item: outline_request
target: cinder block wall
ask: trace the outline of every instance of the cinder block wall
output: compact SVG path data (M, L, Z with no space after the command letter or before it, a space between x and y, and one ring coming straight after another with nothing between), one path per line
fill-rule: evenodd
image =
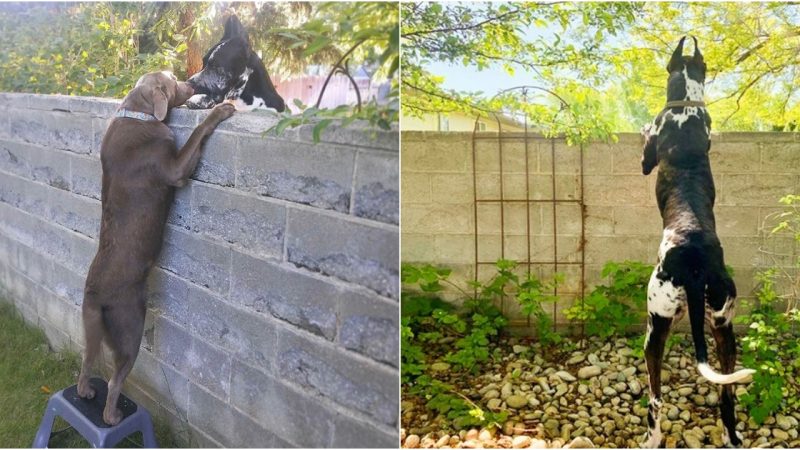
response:
M261 136L276 120L266 113L240 113L222 124L207 142L199 168L188 186L179 190L170 216L163 253L149 281L150 303L142 350L123 391L169 422L179 436L198 446L282 446L323 447L396 446L398 433L398 132L373 132L355 127L326 129L319 144L312 144L310 127L291 130L279 138ZM82 351L83 337L80 309L85 276L96 250L101 208L100 143L109 119L120 102L106 99L0 93L0 287L3 299L14 303L27 321L43 329L54 347ZM168 122L181 145L208 112L172 110Z
M787 133L728 133L712 135L711 160L717 194L715 210L718 230L725 252L726 262L733 267L740 297L752 297L754 271L775 263L789 269L798 252L791 239L763 239L763 217L779 209L779 197L800 191L800 135ZM402 261L414 263L431 263L452 267L455 281L471 280L474 276L474 250L475 214L473 194L473 133L402 132ZM662 226L655 198L656 171L646 177L641 174L641 136L634 134L621 134L616 144L591 143L584 149L585 257L586 279L588 289L601 280L601 269L607 261L635 260L655 264ZM580 148L540 138L528 141L528 188L532 199L552 198L553 149L554 145L556 198L577 199L580 195ZM506 259L527 259L526 229L528 212L524 203L506 205L503 212L504 247L501 243L500 206L483 202L477 209L480 260L495 261L503 255ZM500 198L500 159L496 133L480 133L474 148L478 199ZM524 139L503 140L503 194L505 199L526 199L526 164ZM560 262L580 261L580 209L577 204L561 204L556 208L558 258ZM550 204L531 204L531 260L550 260L553 256L553 210ZM562 265L557 269L567 276L556 311L571 305L579 288L579 266ZM509 299L504 304L505 311L519 325L526 323L517 305ZM536 265L533 272L543 277L552 276L553 266ZM494 271L489 267L480 269L479 278L486 280ZM522 133L507 133L508 138L522 138ZM779 253L775 258L761 250Z

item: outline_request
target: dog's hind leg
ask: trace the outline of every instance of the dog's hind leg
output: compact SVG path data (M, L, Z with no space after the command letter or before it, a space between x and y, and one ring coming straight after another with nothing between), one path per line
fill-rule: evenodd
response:
M104 317L109 333L109 338L114 354L115 371L108 383L108 394L102 419L109 425L117 425L122 420L122 413L117 407L118 399L124 382L131 370L138 354L144 327L145 315L144 301L140 307L132 310L120 308L111 308L105 311Z
M732 384L721 385L721 394L720 411L723 424L723 441L725 446L730 447L740 447L742 436L739 432L735 430L736 425L735 404L735 399ZM727 374L733 373L735 365L736 353L735 335L731 324L727 324L719 327L712 327L712 331L716 345L716 351L721 364L722 373Z
M85 341L85 345L80 374L78 378L77 389L78 395L83 398L92 399L95 395L95 390L91 387L89 382L93 365L97 355L101 349L102 339L105 333L102 318L102 310L98 307L90 305L85 299L82 309L82 315Z
M661 371L664 349L673 319L664 317L654 313L650 313L648 319L648 329L645 342L645 357L648 374L649 387L648 428L642 446L646 448L656 448L660 446L662 438L660 424L660 412L662 404L661 391Z
M736 357L736 343L731 321L734 315L734 307L736 295L736 288L732 279L722 271L720 275L711 279L707 291L706 321L713 334L717 354L723 374L730 374L734 372ZM723 442L726 447L741 447L741 434L735 430L736 423L735 408L735 399L732 384L721 385L720 406L720 411L723 424Z

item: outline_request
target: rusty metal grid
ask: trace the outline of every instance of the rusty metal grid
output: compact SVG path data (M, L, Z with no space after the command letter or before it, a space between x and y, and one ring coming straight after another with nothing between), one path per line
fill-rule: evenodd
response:
M584 201L584 150L582 146L579 151L579 166L578 177L579 181L578 198L574 199L558 198L556 186L556 162L555 145L557 138L547 138L529 133L527 116L524 122L524 131L521 135L505 135L498 115L494 113L494 118L497 123L498 131L496 135L479 135L478 125L482 116L478 115L475 120L472 136L472 144L474 251L474 280L479 282L481 266L494 266L496 261L480 261L479 204L498 204L500 217L500 257L505 259L505 208L507 204L526 204L526 260L515 260L518 266L524 266L529 276L533 265L543 265L552 266L554 274L558 272L560 266L580 266L580 273L578 297L582 303L585 295L585 248L586 238L585 234L586 208ZM525 160L525 199L505 198L503 159L503 142L523 139ZM559 261L558 242L558 216L557 212L559 204L575 204L579 206L580 214L579 261ZM479 198L477 155L477 141L495 141L499 160L499 198ZM551 180L550 199L531 199L531 173L529 165L530 154L529 145L532 141L549 141L551 159L550 174ZM552 228L553 250L551 259L532 259L531 237L531 204L552 204ZM552 309L554 330L557 329L557 300ZM500 306L501 311L505 313L506 299L502 298ZM526 321L526 326L530 327L530 316ZM552 294L558 296L558 286Z

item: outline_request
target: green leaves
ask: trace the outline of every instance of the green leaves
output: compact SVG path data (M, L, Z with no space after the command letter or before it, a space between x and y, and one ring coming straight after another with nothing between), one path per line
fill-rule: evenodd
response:
M305 49L303 53L306 57L307 56L311 55L319 51L323 48L331 44L332 40L330 38L323 36L316 36L313 42L310 43Z
M706 97L716 128L723 130L797 131L800 121L800 73L796 50L800 44L800 19L794 5L767 3L734 4L730 3L570 3L540 4L516 3L466 5L446 3L434 6L422 2L402 4L404 51L404 113L415 117L430 111L444 112L459 111L474 115L494 111L529 114L532 122L547 135L563 134L573 144L610 138L612 132L636 131L663 107L666 76L663 69L672 46L688 30L698 37L708 68ZM473 72L495 67L510 73L524 73L530 84L552 91L567 100L567 107L547 95L522 101L510 97L495 101L469 92L452 92L445 89L430 68L435 62L460 63Z
M608 113L600 87L607 83L607 77L597 73L597 67L606 57L601 45L607 34L612 34L632 20L636 4L611 3L595 4L591 3L545 4L523 3L443 4L413 3L401 5L404 51L402 83L404 92L404 114L419 116L431 111L444 112L459 111L474 115L490 115L494 112L527 115L538 131L548 136L565 135L569 144L579 144L592 140L612 138L616 116ZM531 80L527 94L522 90L514 90L491 99L477 93L448 91L442 87L442 79L427 69L435 62L459 62L474 72L490 68L499 68L511 75L523 73ZM552 24L560 24L564 31L552 32Z
M794 268L789 270L785 267L772 266L756 272L755 300L746 305L746 313L735 317L734 322L747 325L746 335L742 339L742 362L744 367L757 369L752 382L747 388L747 393L740 397L740 401L756 423L761 424L771 415L800 407L800 386L786 381L800 377L800 338L797 334L797 322L800 315L797 305L796 291L791 286L797 286L800 260L793 259ZM797 232L800 225L799 196L789 195L780 199L783 209L766 217L765 227L772 230L767 236L766 245L773 239L789 237L796 242L800 242ZM786 247L785 240L777 242L779 246Z
M0 11L0 46L8 50L0 56L0 90L116 97L123 97L142 73L169 68L179 62L174 46L178 43L156 41L156 48L147 53L140 53L138 46L142 23L139 9L146 6L116 5L97 3L76 3L67 5L32 5L16 12Z
M577 299L574 305L563 312L568 319L583 322L585 333L591 336L599 336L604 339L611 336L625 333L631 325L641 322L644 313L646 309L646 299L647 285L652 272L653 266L633 261L607 262L602 270L601 275L608 278L608 283L604 285L598 285L581 301Z
M340 127L346 127L359 120L373 129L391 130L393 124L397 122L398 118L397 102L394 100L385 105L372 101L362 106L361 111L356 111L354 107L345 105L330 109L311 107L302 104L299 100L295 99L295 104L302 112L294 114L288 110L278 115L279 119L276 124L264 131L264 134L282 135L287 129L312 124L312 139L316 143L321 141L323 131L333 125Z

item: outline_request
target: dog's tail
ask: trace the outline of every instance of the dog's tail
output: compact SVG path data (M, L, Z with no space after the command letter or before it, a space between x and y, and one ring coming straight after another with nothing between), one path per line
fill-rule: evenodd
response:
M715 371L708 363L707 346L704 333L705 315L705 299L706 279L704 269L704 255L701 248L691 245L679 250L681 254L679 259L686 263L685 269L689 269L684 278L689 312L689 317L699 373L711 382L718 384L728 384L741 381L756 372L751 369L745 369L729 374L722 374Z

